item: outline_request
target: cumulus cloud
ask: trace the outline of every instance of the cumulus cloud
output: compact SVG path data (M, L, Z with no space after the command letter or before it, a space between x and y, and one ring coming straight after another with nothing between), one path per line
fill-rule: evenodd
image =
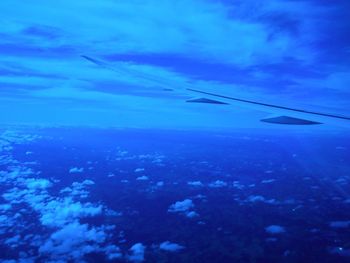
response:
M194 206L193 201L190 199L186 199L182 201L178 201L171 205L168 210L170 212L185 212L193 208Z
M273 182L277 180L274 179L265 179L261 181L261 183L266 184L272 183Z
M34 248L38 248L40 255L29 257L28 253L20 252L20 262L35 262L43 255L49 262L70 261L83 262L88 254L97 253L105 255L107 259L113 260L122 257L121 250L110 242L111 234L115 227L111 225L94 225L80 222L83 218L96 216L105 213L109 216L108 209L102 205L89 202L81 202L89 192L89 188L96 184L91 180L85 180L81 182L73 182L71 186L64 188L55 195L55 180L50 180L38 177L40 173L28 168L23 164L13 159L8 152L9 159L3 160L9 166L1 180L6 183L7 189L3 192L2 197L7 203L0 204L0 209L3 213L0 217L0 234L10 232L14 225L17 233L3 240L4 244L13 247L28 245ZM27 143L37 138L28 135L20 136L12 134L7 141L18 144ZM35 234L28 233L34 223L44 230ZM33 222L27 223L26 215L37 213L39 222L35 221L37 217L33 218ZM18 204L23 208L17 212ZM2 149L10 152L12 148ZM113 217L118 213L113 211ZM0 134L0 142L3 137Z
M274 205L277 204L281 203L277 201L278 200L272 199L267 199L263 196L259 195L251 195L247 197L246 202L257 203L261 202Z
M136 180L141 181L145 181L149 180L148 176L140 176L136 178Z
M78 260L82 258L87 254L101 250L100 245L105 242L106 238L106 234L104 229L102 228L89 227L87 224L81 224L75 221L64 226L52 234L48 240L38 248L41 254L46 254L53 259ZM104 251L112 252L110 247ZM115 252L114 253L118 252L118 249L113 247Z
M168 210L168 212L175 213L179 213L184 215L189 218L193 218L199 216L199 214L194 211L191 211L194 207L193 201L190 199L186 199L182 201L178 201L171 205L170 206Z
M173 243L169 241L164 241L166 242L162 242L159 246L160 249L165 251L174 252L184 249L185 247L180 245L176 243Z
M38 206L37 207L41 213L40 221L41 221L43 225L50 226L60 226L79 218L97 216L95 215L101 214L102 210L102 205L95 205L89 202L85 203L78 202L74 202L72 198L67 197L67 198L49 201Z
M217 180L217 181L210 183L208 186L212 188L221 188L227 186L227 183L221 180Z
M160 187L164 186L164 182L162 181L158 181L156 184L157 187Z
M88 187L93 185L95 184L94 181L90 180L85 180L82 182L73 182L71 186L72 187L67 187L61 190L60 193L68 193L73 196L78 196L81 198L87 198L89 194Z
M49 187L53 185L52 184L49 180L45 179L36 179L30 178L26 180L26 184L29 189L44 189Z
M136 243L131 247L129 251L130 251L129 255L127 257L128 260L134 262L140 262L144 261L144 257L146 246L145 246L141 243Z
M69 169L69 173L82 173L84 170L84 168L73 167Z
M188 185L193 186L203 186L203 183L199 181L191 181L187 183Z
M267 227L266 226L265 230L267 233L272 234L282 234L286 232L285 228L283 226L277 225L271 225Z

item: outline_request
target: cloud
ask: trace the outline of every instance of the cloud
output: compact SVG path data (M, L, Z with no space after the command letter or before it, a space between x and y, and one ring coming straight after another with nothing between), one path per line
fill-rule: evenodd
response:
M203 184L199 181L191 181L187 183L188 185L193 186L203 186Z
M199 214L197 212L193 211L188 211L186 212L185 213L186 217L190 218L194 218L199 216Z
M182 201L178 201L171 205L168 210L170 212L186 212L194 207L193 201L189 199L186 199Z
M41 214L40 220L43 225L50 226L58 226L63 225L76 219L86 217L92 217L98 215L102 213L102 205L95 205L89 202L85 203L75 202L70 197L62 199L54 200L48 202L37 205L36 207L40 209Z
M168 208L168 212L173 213L177 213L182 214L189 218L199 217L198 216L200 215L194 211L191 211L194 207L193 201L190 199L186 199L182 201L178 201L173 204Z
M208 186L212 188L221 188L227 186L227 183L221 180L217 180L217 181L210 183Z
M26 180L26 184L29 189L45 189L52 186L52 184L49 180L45 179L36 179L30 178Z
M136 178L136 180L141 181L146 181L150 179L146 176L140 176Z
M279 100L283 98L294 105L295 101L337 107L345 110L349 104L349 94L347 88L349 81L349 69L348 55L349 39L345 37L349 29L348 17L349 3L343 0L334 5L309 0L293 1L286 0L282 1L270 0L263 4L252 0L227 1L183 0L174 2L170 0L161 1L148 0L140 4L138 0L123 2L105 0L90 2L62 0L54 6L50 3L40 0L40 12L30 4L17 0L5 0L0 3L2 13L0 31L2 42L0 49L1 62L0 71L0 105L2 111L11 112L11 116L0 116L0 122L28 123L117 125L121 126L192 127L216 127L249 126L239 113L228 112L222 108L210 108L185 104L183 93L163 92L164 87L170 90L191 86L217 91L233 92L236 97L249 98L261 98L265 95L270 99ZM88 63L81 58L82 54L101 57L114 65L116 70L110 71ZM157 77L157 82L144 75L150 73ZM252 111L248 113L256 118L257 112ZM116 124L115 111L120 114ZM238 120L232 123L232 117Z
M159 246L160 249L165 251L174 252L184 249L185 247L180 245L176 243L173 243L169 241L164 241L166 242L162 242Z
M129 249L130 253L127 257L128 260L134 262L140 262L144 261L144 256L146 247L141 243L136 243Z
M87 254L98 251L100 250L99 245L106 241L106 234L103 228L96 228L90 227L86 224L81 224L77 222L73 222L63 226L61 229L60 229L52 234L48 240L43 244L39 248L39 253L48 255L52 259L78 260L82 258Z
M72 167L74 168L70 168L69 171L69 173L82 173L84 170L84 168Z
M274 179L265 179L260 182L263 184L267 184L277 181Z
M115 225L97 225L82 223L81 220L88 217L93 217L103 214L107 216L116 216L117 212L112 213L101 204L80 201L88 194L89 187L95 184L92 180L85 180L81 182L73 182L71 186L56 192L57 186L56 181L37 177L40 173L28 168L18 161L12 158L12 148L7 146L15 144L27 144L41 137L11 132L0 134L1 154L7 154L8 158L0 160L9 167L2 177L2 181L6 186L1 197L8 203L0 204L0 209L3 213L0 217L0 233L10 233L15 225L16 226L14 235L1 241L12 248L25 245L37 248L40 254L30 257L25 253L20 253L21 257L18 262L28 262L41 261L43 256L49 262L72 261L82 262L90 253L97 253L111 260L123 257L120 249L110 241ZM33 225L43 230L32 235ZM7 144L1 144L2 140L6 140ZM23 208L18 212L18 204ZM33 218L33 212L39 216ZM31 222L27 221L29 215Z
M60 193L68 193L73 196L78 196L81 198L87 198L89 194L89 192L86 188L95 184L94 181L90 180L84 180L84 181L80 183L78 182L73 182L71 186L72 187L67 187L61 190Z
M271 225L267 227L266 226L265 230L267 233L275 235L273 234L282 234L286 232L285 228L283 226L275 225Z

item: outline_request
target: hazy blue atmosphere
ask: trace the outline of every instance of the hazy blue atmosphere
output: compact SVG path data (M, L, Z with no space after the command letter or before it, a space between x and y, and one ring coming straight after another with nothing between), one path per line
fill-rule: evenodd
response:
M122 262L275 263L347 263L350 259L350 1L300 0L177 0L129 0L29 1L1 0L0 8L0 263Z

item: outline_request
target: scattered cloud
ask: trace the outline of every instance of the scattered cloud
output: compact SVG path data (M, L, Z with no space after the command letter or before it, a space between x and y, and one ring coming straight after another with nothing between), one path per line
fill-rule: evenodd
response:
M208 186L212 188L221 188L227 186L227 183L221 180L217 180L217 181L210 183Z
M203 183L199 181L191 181L187 183L188 185L193 186L199 186L197 187L202 186L203 186Z
M166 251L172 252L176 252L180 250L183 250L185 247L178 244L177 243L173 243L169 241L164 241L166 242L162 242L159 246L160 249Z
M182 201L178 201L171 205L170 206L168 210L168 212L173 213L177 213L182 214L189 218L193 218L199 216L199 214L194 211L191 211L194 207L193 201L190 199L186 199Z
M144 261L144 257L146 246L145 246L141 243L136 243L129 249L130 253L127 257L128 260L134 262L140 262Z
M271 225L267 227L266 226L265 230L267 233L275 235L273 234L282 234L286 232L285 228L283 226L277 225Z
M84 168L72 167L74 168L70 168L69 171L69 173L82 173L84 170Z
M144 176L140 176L136 178L136 180L141 181L145 181L149 180L148 176L142 175Z

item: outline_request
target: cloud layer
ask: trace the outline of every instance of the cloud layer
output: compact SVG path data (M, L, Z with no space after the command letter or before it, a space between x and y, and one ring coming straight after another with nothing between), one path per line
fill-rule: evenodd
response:
M189 85L200 87L209 87L215 90L228 89L238 96L258 98L264 96L281 97L290 102L301 101L305 103L340 107L344 109L349 107L350 96L347 88L350 84L349 57L350 38L347 33L350 29L349 16L350 5L346 0L331 4L324 1L307 0L295 1L287 0L281 1L271 0L260 3L253 1L210 1L202 0L184 1L133 1L121 2L108 0L98 1L60 1L54 5L46 1L36 1L36 6L29 2L4 0L0 5L2 12L0 31L0 80L1 110L11 111L13 115L1 117L0 122L75 124L126 126L230 126L228 120L241 115L224 110L183 104L186 97L161 92L163 88L173 88ZM81 58L82 54L96 56L116 65L118 72L108 71L88 63ZM165 80L166 87L138 78L130 74L136 70L145 73L150 73ZM244 126L245 120L240 117L239 124Z

